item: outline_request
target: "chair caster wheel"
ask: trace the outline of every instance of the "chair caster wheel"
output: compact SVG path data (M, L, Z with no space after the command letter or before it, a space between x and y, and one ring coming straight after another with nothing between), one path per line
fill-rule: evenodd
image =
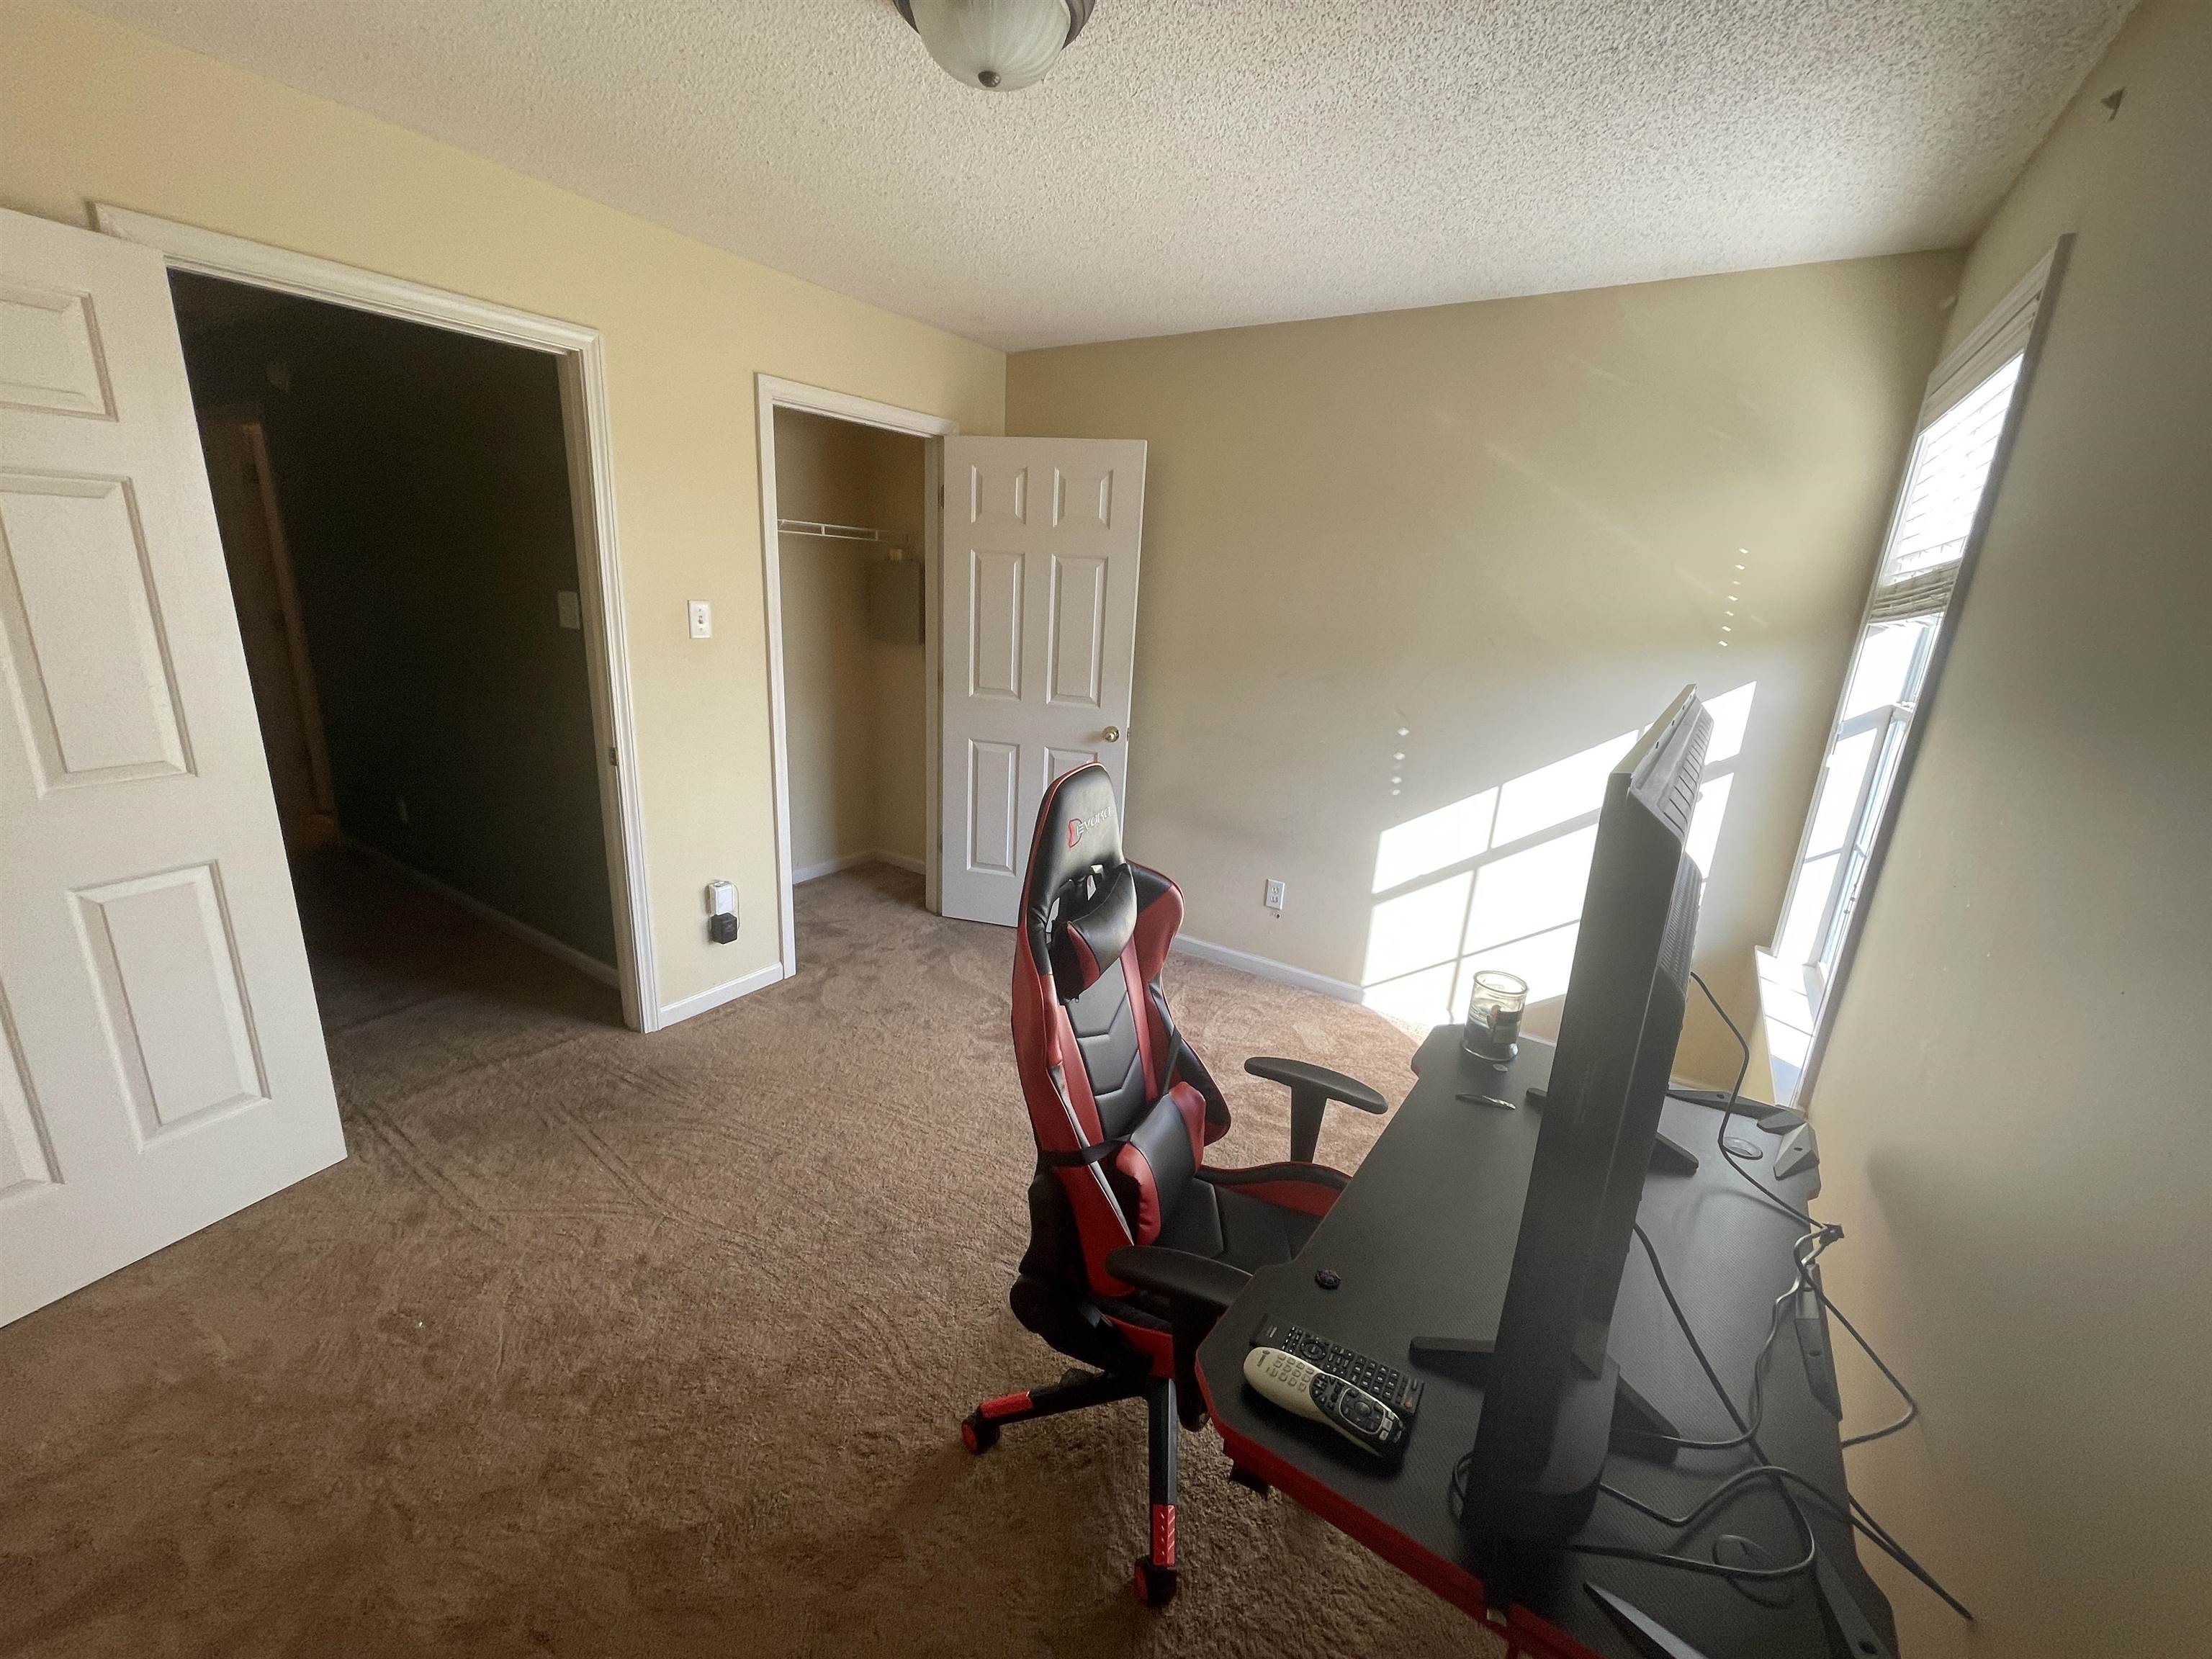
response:
M1139 1556L1135 1562L1133 1586L1136 1598L1141 1606L1155 1610L1165 1607L1174 1599L1177 1583L1177 1571L1176 1568L1157 1566L1146 1558Z
M998 1425L983 1418L978 1411L963 1419L960 1426L961 1439L968 1452L979 1455L992 1449L999 1441L1000 1431Z
M1232 1464L1230 1473L1231 1480L1262 1498L1269 1497L1272 1489L1268 1482L1240 1465Z

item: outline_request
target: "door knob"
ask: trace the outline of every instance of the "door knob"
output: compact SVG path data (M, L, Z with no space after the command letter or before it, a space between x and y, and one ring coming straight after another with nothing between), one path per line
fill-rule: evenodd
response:
M1122 735L1118 726L1108 726L1103 733L1103 740L1109 744L1118 742Z

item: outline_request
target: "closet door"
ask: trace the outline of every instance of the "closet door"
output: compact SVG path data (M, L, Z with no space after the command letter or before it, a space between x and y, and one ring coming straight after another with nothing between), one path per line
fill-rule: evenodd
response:
M1093 760L1108 769L1120 799L1126 781L1146 444L1140 441L954 437L945 441L942 538L943 735L940 758L940 904L944 915L1012 926L1036 814L1048 781Z

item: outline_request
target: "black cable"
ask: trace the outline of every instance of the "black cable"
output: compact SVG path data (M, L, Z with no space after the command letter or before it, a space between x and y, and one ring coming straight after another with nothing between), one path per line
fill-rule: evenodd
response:
M1964 1619L1973 1623L1975 1615L1893 1537L1855 1495L1846 1509L1809 1478L1768 1460L1755 1437L1763 1407L1763 1368L1779 1324L1780 1308L1808 1285L1864 1348L1866 1340L1827 1299L1809 1273L1819 1255L1843 1236L1839 1228L1822 1226L1800 1238L1791 1249L1797 1276L1791 1287L1776 1298L1768 1338L1755 1364L1748 1419L1738 1413L1675 1296L1654 1247L1639 1223L1634 1226L1668 1305L1705 1374L1741 1433L1732 1441L1705 1443L1662 1437L1687 1449L1722 1449L1749 1443L1759 1462L1729 1476L1682 1516L1672 1516L1609 1484L1600 1482L1599 1492L1678 1532L1693 1527L1758 1483L1771 1480L1796 1522L1808 1551L1798 1561L1773 1568L1743 1567L1628 1546L1567 1544L1570 1553L1634 1561L1732 1580L1759 1582L1788 1578L1808 1571L1817 1560L1818 1540L1791 1486L1801 1486L1819 1508L1868 1538ZM1463 1505L1472 1452L1457 1461L1448 1490L1448 1502L1455 1519ZM1910 1402L1912 1398L1869 1347L1869 1353Z
M1754 1367L1753 1407L1758 1412L1765 1359L1778 1329L1780 1302L1809 1287L1826 1313L1832 1313L1907 1405L1902 1417L1881 1428L1841 1440L1841 1448L1871 1443L1899 1431L1918 1418L1918 1401L1844 1311L1832 1302L1812 1269L1820 1255L1844 1236L1840 1227L1824 1227L1772 1196L1729 1152L1725 1143L1726 1128L1735 1112L1742 1083L1748 1072L1750 1048L1747 1039L1701 976L1693 971L1691 977L1739 1044L1741 1057L1738 1074L1722 1112L1720 1149L1724 1158L1765 1201L1813 1229L1791 1247L1798 1276L1795 1286L1777 1302L1777 1319L1771 1323L1767 1346ZM1974 1622L1974 1615L1886 1530L1856 1495L1850 1495L1847 1516L1853 1527L1881 1548L1966 1620ZM1704 1357L1669 1286L1647 1237L1643 1240L1671 1310L1703 1364ZM1779 1488L1785 1479L1803 1483L1803 1477L1784 1469L1775 1479ZM1747 1428L1744 1438L1765 1462L1753 1434ZM1647 1508L1622 1492L1611 1494L1638 1509ZM1802 1254L1806 1242L1820 1239L1809 1257ZM1733 1405L1723 1390L1722 1396L1732 1419L1736 1419ZM1820 1493L1824 1506L1833 1511L1833 1500ZM1793 1501L1791 1508L1803 1525L1803 1516Z
M1633 1232L1649 1260L1663 1297L1707 1380L1738 1430L1747 1435L1753 1431L1742 1414L1739 1413L1727 1389L1709 1359L1678 1301L1648 1234L1639 1221L1632 1224Z
M1661 1292L1706 1378L1739 1431L1736 1436L1724 1439L1700 1440L1669 1436L1653 1437L1686 1450L1727 1450L1748 1443L1756 1433L1761 1395L1759 1379L1780 1326L1781 1300L1778 1300L1766 1339L1754 1364L1750 1420L1739 1413L1705 1353L1678 1300L1651 1242L1639 1222L1633 1224L1633 1233L1650 1261Z
M1772 1478L1794 1483L1822 1510L1838 1520L1844 1521L1890 1556L1967 1620L1974 1621L1973 1613L1937 1581L1875 1521L1854 1496L1847 1510L1818 1484L1785 1466L1761 1464L1749 1467L1716 1488L1684 1516L1671 1516L1609 1484L1601 1483L1599 1491L1623 1504L1678 1530L1687 1530L1733 1499L1755 1479Z
M1765 1201L1809 1227L1818 1227L1812 1218L1774 1197L1726 1146L1726 1129L1735 1114L1750 1060L1750 1045L1701 975L1693 970L1690 976L1738 1043L1741 1052L1739 1070L1725 1104L1721 1106L1722 1123L1718 1139L1722 1155ZM1852 1322L1829 1298L1821 1285L1807 1272L1808 1262L1799 1261L1800 1284L1812 1291L1826 1311L1832 1312L1902 1399L1908 1407L1899 1418L1879 1429L1843 1439L1843 1448L1871 1443L1900 1431L1917 1419L1919 1411L1917 1401ZM1644 1243L1656 1269L1658 1262L1647 1238ZM1688 1328L1677 1308L1675 1316L1687 1334Z
M1797 1274L1791 1288L1777 1299L1768 1339L1754 1367L1751 1422L1739 1413L1681 1308L1650 1238L1638 1222L1633 1230L1652 1267L1665 1301L1708 1380L1742 1435L1737 1443L1748 1443L1760 1461L1726 1479L1683 1516L1672 1516L1614 1486L1601 1482L1600 1492L1678 1532L1688 1530L1757 1483L1772 1480L1807 1540L1808 1553L1802 1562L1771 1570L1728 1569L1667 1553L1641 1553L1624 1547L1589 1547L1582 1551L1738 1577L1786 1577L1810 1568L1818 1554L1816 1540L1790 1484L1803 1487L1823 1510L1865 1535L1971 1623L1974 1615L1888 1534L1854 1496L1846 1510L1814 1482L1784 1466L1771 1463L1756 1439L1756 1425L1763 1401L1761 1370L1778 1326L1781 1306L1808 1285L1826 1308L1832 1308L1811 1273L1820 1255L1842 1236L1840 1228L1821 1228L1800 1238L1791 1250ZM1839 1310L1833 1310L1863 1347L1865 1340ZM1895 1384L1894 1376L1869 1349L1869 1354Z
M1763 1462L1747 1466L1714 1487L1684 1516L1672 1516L1621 1489L1601 1481L1598 1491L1632 1509L1679 1531L1695 1527L1715 1511L1728 1505L1755 1480L1771 1479L1792 1482L1802 1487L1823 1511L1838 1520L1855 1520L1843 1505L1817 1483L1786 1466Z
M1766 1204L1809 1228L1819 1226L1810 1217L1777 1197L1729 1150L1726 1143L1729 1127L1738 1112L1741 1085L1748 1073L1751 1050L1748 1042L1701 975L1693 970L1690 976L1738 1043L1741 1052L1740 1067L1726 1103L1719 1108L1722 1115L1716 1142L1723 1158Z
M1834 1315L1905 1403L1906 1410L1899 1418L1881 1428L1845 1437L1840 1443L1845 1449L1881 1439L1899 1431L1917 1420L1921 1407L1914 1396L1839 1307L1828 1297L1823 1288L1816 1282L1813 1287L1826 1312Z
M1828 1228L1804 1235L1793 1248L1792 1256L1798 1267L1798 1279L1772 1302L1768 1333L1754 1361L1751 1391L1746 1409L1748 1421L1737 1416L1700 1352L1698 1356L1741 1431L1731 1437L1706 1440L1672 1436L1648 1437L1681 1449L1709 1451L1729 1450L1751 1443L1763 1420L1765 1373L1783 1322L1785 1308L1804 1286L1806 1273L1820 1254L1841 1236L1840 1229ZM1662 1295L1695 1353L1698 1344L1652 1246L1638 1224L1635 1231L1650 1261ZM1810 1257L1800 1253L1808 1242L1815 1242Z
M1757 1466L1732 1478L1705 1499L1707 1504L1717 1500L1749 1477L1764 1480L1779 1466L1773 1463L1759 1443L1756 1428L1737 1407L1706 1354L1675 1294L1656 1249L1639 1221L1632 1229L1644 1249L1666 1302L1706 1378L1758 1461ZM1784 1568L1764 1569L1735 1568L1664 1553L1646 1553L1608 1547L1568 1546L1583 1553L1637 1559L1725 1577L1755 1580L1784 1578L1810 1571L1817 1561L1819 1545L1810 1522L1784 1481L1778 1477L1773 1483L1802 1534L1806 1553L1802 1559ZM1802 1280L1805 1263L1792 1249ZM1771 1322L1768 1346L1778 1324L1778 1319ZM1753 1382L1756 1389L1759 1377L1755 1365ZM1692 1514L1703 1513L1704 1504Z
M1967 1622L1978 1622L1970 1608L1951 1593L1881 1526L1856 1496L1850 1498L1852 1524L1860 1530Z
M1843 1509L1810 1480L1784 1466L1762 1462L1746 1467L1713 1488L1684 1516L1672 1516L1622 1490L1601 1481L1598 1491L1680 1532L1698 1525L1717 1509L1724 1507L1752 1483L1775 1477L1803 1484L1821 1497L1829 1511L1842 1519Z
M1570 1553L1628 1560L1734 1580L1771 1581L1796 1577L1811 1571L1816 1562L1818 1546L1800 1512L1797 1516L1807 1539L1806 1554L1797 1561L1783 1567L1764 1568L1738 1566L1659 1551L1650 1551L1630 1547L1570 1542L1563 1547Z
M1784 1497L1798 1522L1806 1543L1806 1554L1797 1561L1784 1566L1765 1568L1735 1565L1627 1546L1612 1546L1570 1542L1562 1547L1566 1552L1636 1561L1729 1579L1770 1581L1797 1576L1810 1571L1817 1558L1818 1545L1808 1523L1784 1490ZM1456 1520L1465 1500L1471 1452L1462 1456L1455 1468L1448 1492L1449 1506Z

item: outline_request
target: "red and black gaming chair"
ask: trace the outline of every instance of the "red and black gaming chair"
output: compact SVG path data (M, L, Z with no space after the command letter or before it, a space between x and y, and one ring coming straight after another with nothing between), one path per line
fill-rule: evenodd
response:
M1143 1395L1150 1418L1150 1549L1136 1561L1135 1591L1146 1606L1164 1606L1176 1590L1176 1421L1196 1430L1206 1418L1191 1367L1196 1346L1255 1268L1291 1260L1349 1178L1312 1161L1326 1103L1335 1100L1375 1114L1387 1109L1379 1094L1339 1072L1289 1059L1253 1058L1245 1069L1291 1089L1291 1161L1237 1170L1206 1165L1204 1149L1229 1129L1231 1118L1218 1086L1176 1028L1159 981L1184 910L1179 890L1164 875L1123 859L1110 779L1096 763L1063 775L1045 791L1025 878L1012 981L1012 1039L1038 1157L1028 1197L1032 1235L1009 1301L1020 1322L1061 1352L1098 1369L1068 1372L1058 1384L985 1400L961 1426L969 1449L987 1451L1006 1424Z

